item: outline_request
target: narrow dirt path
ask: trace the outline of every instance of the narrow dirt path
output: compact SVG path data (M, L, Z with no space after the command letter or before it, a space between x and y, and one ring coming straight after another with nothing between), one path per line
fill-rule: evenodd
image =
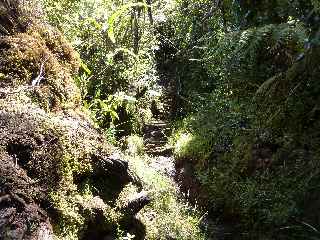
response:
M159 172L163 173L169 177L174 181L175 171L175 163L173 155L172 150L168 145L168 137L171 131L169 126L167 122L158 119L153 121L146 125L144 133L144 141L146 149L146 153L150 156L152 160L150 166Z
M176 174L175 169L175 162L173 154L173 150L168 143L168 139L171 133L170 123L174 117L175 113L176 101L176 82L173 74L168 71L164 69L159 69L159 73L160 77L158 83L161 88L161 97L159 101L161 106L159 109L155 109L154 119L147 124L144 129L144 135L143 135L146 152L152 160L150 166L159 172L163 173L172 179L172 182L175 182L174 178Z
M171 181L177 191L177 194L182 198L188 199L184 191L177 180L177 173L175 160L172 147L169 146L168 141L168 137L170 136L171 132L170 124L169 120L154 119L145 126L143 138L144 138L145 151L149 157L149 167L171 179ZM224 237L225 236L223 227L217 228L215 222L211 219L207 219L206 214L201 223L201 227L204 232L210 232L213 234L208 234L207 240L222 240L229 239Z
M180 169L179 167L177 168L173 152L173 149L168 143L169 138L172 131L170 123L175 115L176 107L176 97L175 93L176 89L171 77L164 75L163 79L159 83L163 88L162 104L165 106L162 111L158 111L156 117L145 126L143 135L145 150L150 159L149 166L158 172L170 178L181 198L189 199L188 192L193 190L194 179L189 181L188 178L192 178L193 174L187 175L187 178L181 179L179 171L185 172L188 166L184 166ZM233 228L225 224L217 223L217 219L210 217L206 213L200 224L203 231L207 233L207 240L223 240L234 239L231 233Z

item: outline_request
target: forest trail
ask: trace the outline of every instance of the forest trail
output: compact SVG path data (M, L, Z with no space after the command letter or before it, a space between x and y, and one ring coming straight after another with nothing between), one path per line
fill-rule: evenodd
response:
M158 66L159 75L158 84L162 90L162 95L159 102L160 102L161 107L155 106L153 113L153 118L150 122L146 124L144 128L143 135L144 143L146 152L152 160L149 166L153 168L157 171L164 174L170 178L174 183L175 171L175 160L173 155L173 151L172 147L168 143L168 139L171 133L171 128L170 124L172 119L175 114L175 108L176 104L175 100L176 92L176 86L175 76L171 72L167 70L162 66Z
M171 130L169 126L168 122L158 119L152 121L145 126L144 135L144 141L146 152L152 160L149 166L153 168L157 171L164 174L169 177L174 181L175 171L175 163L172 151L172 148L168 146L168 137Z
M176 181L177 175L174 156L172 147L168 143L168 138L171 132L170 122L167 119L167 121L159 119L154 119L146 125L144 129L143 139L144 139L145 150L147 154L150 158L149 167L153 169L159 173L163 174L169 178L177 190L177 192L179 195L187 200L189 198L184 194L188 194L183 191L179 185L179 182ZM234 239L232 226L225 223L217 224L216 219L212 218L206 214L205 214L200 224L202 229L207 233L207 240L223 240Z
M177 191L179 198L183 198L186 200L189 198L185 195L188 194L182 190L180 184L176 181L177 176L175 160L172 147L168 143L168 139L171 133L171 129L169 120L154 119L146 125L144 129L143 140L144 138L145 151L149 157L149 167L153 169L157 172L164 175L170 179L170 181ZM207 240L224 240L229 239L224 225L217 226L215 220L207 218L207 214L205 214L200 224L203 231L207 233ZM168 111L167 114L171 114Z
M161 71L162 75L158 84L162 87L163 91L161 99L161 103L163 106L161 110L156 109L156 113L151 121L145 125L143 132L143 137L145 149L145 153L149 156L149 167L153 169L157 172L164 175L170 179L170 181L177 191L179 198L183 198L192 204L195 199L191 200L189 196L189 191L193 191L191 189L187 190L182 186L189 182L182 177L180 171L185 171L185 165L181 168L177 166L173 151L173 147L169 145L169 138L172 131L172 120L177 113L177 108L176 83L174 79L176 77L169 71ZM206 234L206 240L223 240L234 239L233 227L230 224L217 221L216 217L210 216L206 213L199 224L201 228Z

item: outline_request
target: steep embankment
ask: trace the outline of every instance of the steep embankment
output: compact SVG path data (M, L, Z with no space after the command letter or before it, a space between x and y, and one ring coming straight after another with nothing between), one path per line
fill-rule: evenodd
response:
M60 32L39 20L28 17L35 14L36 10L30 6L22 5L20 1L0 1L0 162L0 239L35 239L39 240L58 239L131 239L170 239L206 239L198 227L202 216L182 199L180 193L173 179L174 163L170 149L166 148L168 126L162 121L153 122L146 127L146 153L135 151L122 154L110 144L100 130L95 128L82 107L80 92L73 80L78 71L80 60L78 55L64 38ZM133 138L131 143L136 144L139 138Z
M53 239L54 237L64 239L101 239L105 237L116 238L118 224L131 228L136 222L133 216L149 201L147 197L127 201L128 194L121 195L124 186L131 181L139 185L128 169L128 162L110 155L116 151L109 145L104 137L93 125L81 108L79 91L71 77L78 72L79 58L77 54L59 32L47 25L28 17L34 9L27 9L17 1L0 1L1 12L0 49L0 222L0 239ZM138 207L134 204L138 202ZM120 201L119 196L123 197Z
M200 1L180 1L171 19L163 29L176 29L165 34L171 41L167 48L170 53L165 56L172 56L171 65L176 66L182 89L180 93L185 99L181 106L185 115L177 123L171 139L175 147L174 151L178 164L185 170L179 171L187 181L186 187L191 188L193 182L200 187L200 191L190 191L194 198L202 197L210 214L218 223L232 225L225 236L230 239L319 239L319 194L316 190L319 183L319 55L319 5L314 1L297 1L295 5L281 1L261 1L255 5L241 2L214 4L209 1Z

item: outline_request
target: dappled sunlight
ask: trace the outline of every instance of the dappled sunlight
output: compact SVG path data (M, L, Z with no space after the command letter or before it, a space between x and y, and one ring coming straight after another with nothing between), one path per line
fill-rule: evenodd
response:
M320 6L317 0L272 1L152 0L0 0L0 239L9 240L205 240L285 240L320 239L320 193L318 189L320 182L320 112L319 108Z

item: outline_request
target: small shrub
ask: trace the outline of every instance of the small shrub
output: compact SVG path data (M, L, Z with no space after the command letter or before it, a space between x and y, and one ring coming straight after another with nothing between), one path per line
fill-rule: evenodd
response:
M137 135L132 135L128 137L127 137L125 141L126 141L125 146L126 144L126 153L130 155L135 156L143 155L144 151L144 143L143 138Z
M171 179L159 173L153 168L148 166L148 162L151 161L147 155L137 157L129 156L129 163L132 170L136 173L143 183L143 188L150 193L152 200L151 204L147 206L138 214L138 218L147 226L146 233L146 239L154 240L159 239L164 240L170 238L182 240L192 239L197 240L206 239L204 233L200 230L199 225L201 220L201 216L197 209L189 204L179 197L177 186L173 183Z

